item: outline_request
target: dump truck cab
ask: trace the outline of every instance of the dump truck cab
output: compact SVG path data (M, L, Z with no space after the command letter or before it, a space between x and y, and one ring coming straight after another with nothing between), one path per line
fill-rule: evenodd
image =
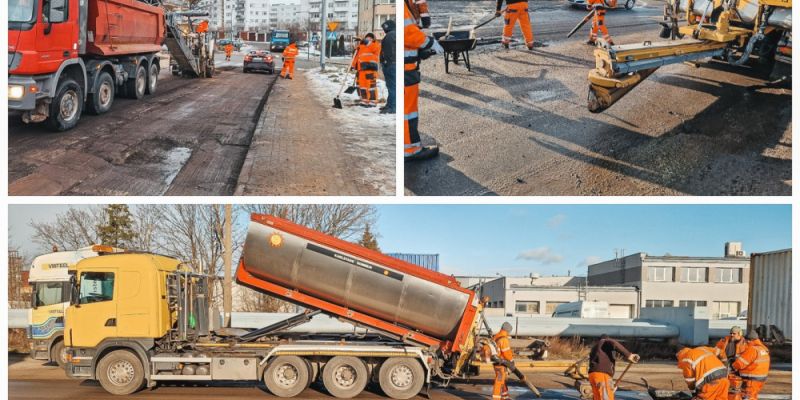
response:
M124 251L109 246L93 245L73 251L54 252L36 257L33 261L30 270L28 283L32 286L32 299L29 319L28 336L32 342L31 355L32 359L45 360L54 362L63 367L65 363L65 355L63 339L64 321L64 314L70 300L70 276L67 270L83 259L108 253Z

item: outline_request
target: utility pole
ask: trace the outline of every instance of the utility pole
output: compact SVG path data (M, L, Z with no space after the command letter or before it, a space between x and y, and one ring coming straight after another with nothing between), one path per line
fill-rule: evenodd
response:
M231 278L232 258L232 231L231 227L232 211L232 205L226 204L224 207L225 212L224 237L224 278L223 297L224 319L224 326L229 327L230 323L232 304L232 282Z
M321 0L321 30L320 53L320 66L322 71L326 70L325 69L325 54L326 48L327 26L327 15L326 6L327 0Z

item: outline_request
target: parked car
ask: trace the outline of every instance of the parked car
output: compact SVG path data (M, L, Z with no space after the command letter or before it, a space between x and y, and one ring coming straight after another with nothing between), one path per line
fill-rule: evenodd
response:
M616 8L620 8L624 7L627 10L634 8L636 0L617 0L617 4ZM572 7L585 9L587 4L587 0L567 0Z
M270 74L274 74L274 58L272 54L265 50L254 50L245 55L243 65L243 72L246 73L253 70L265 71Z
M232 43L236 51L239 51L243 45L243 42L239 39L238 38L233 40L229 39L220 39L216 41L216 45L217 49L218 50L222 51L227 44Z

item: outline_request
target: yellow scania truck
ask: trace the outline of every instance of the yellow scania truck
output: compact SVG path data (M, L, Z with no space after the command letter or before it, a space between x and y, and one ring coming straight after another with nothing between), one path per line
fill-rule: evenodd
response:
M54 362L63 367L65 362L65 355L63 339L64 319L64 313L69 303L69 278L68 269L83 259L122 250L107 246L95 245L72 251L54 252L36 257L33 261L30 269L28 282L32 287L32 299L28 325L28 336L32 343L31 352L32 358Z

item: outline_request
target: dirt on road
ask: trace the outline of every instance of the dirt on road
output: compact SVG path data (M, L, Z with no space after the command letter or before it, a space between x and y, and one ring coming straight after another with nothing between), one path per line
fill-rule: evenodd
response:
M163 69L157 93L137 101L117 97L111 111L101 116L84 115L76 128L65 132L52 133L37 125L27 125L11 117L9 144L9 195L228 195L233 193L238 173L248 149L258 113L275 79L275 75L245 74L231 68L221 69L212 79L193 79L173 77Z
M446 75L441 57L435 57L423 62L420 101L420 130L426 143L439 143L442 155L433 161L406 164L406 194L423 195L791 195L791 89L762 87L765 82L742 68L734 68L715 62L701 63L699 68L683 64L664 66L604 113L594 115L587 110L588 73L594 66L593 48L584 44L585 29L569 40L562 39L585 12L571 9L563 3L547 2L551 7L532 12L534 35L540 27L548 32L537 37L549 45L530 52L519 47L506 51L495 45L480 46L471 56L472 71L451 64L451 73ZM608 27L616 43L633 43L658 39L658 18L655 12L634 11L639 25L616 30L615 23L624 23L626 10L609 13ZM431 1L433 15L440 9L453 13L462 1ZM660 11L658 3L643 7Z
M97 382L89 380L73 380L66 377L63 370L20 354L9 353L9 399L16 399L104 399L108 396ZM251 399L255 396L267 398L273 398L262 384L242 383L216 383L212 385L167 383L159 385L156 389L139 392L135 397L164 399L183 398L192 399L201 398ZM648 400L641 378L645 377L655 387L668 389L674 386L676 390L684 390L684 385L680 372L672 362L641 363L630 369L622 383L617 397L624 399ZM552 399L577 400L577 392L573 388L574 381L562 375L563 369L522 369L526 376L538 387L543 390L543 398ZM429 399L438 400L463 399L487 399L491 397L491 387L493 376L490 369L485 368L479 377L468 382L456 382L448 388L432 388ZM791 394L791 365L779 363L771 372L763 393L782 395ZM296 398L301 399L332 399L321 385L315 384ZM532 395L525 390L511 378L512 398L533 399ZM362 399L385 398L378 387L371 386L357 398ZM427 397L417 396L421 400Z

